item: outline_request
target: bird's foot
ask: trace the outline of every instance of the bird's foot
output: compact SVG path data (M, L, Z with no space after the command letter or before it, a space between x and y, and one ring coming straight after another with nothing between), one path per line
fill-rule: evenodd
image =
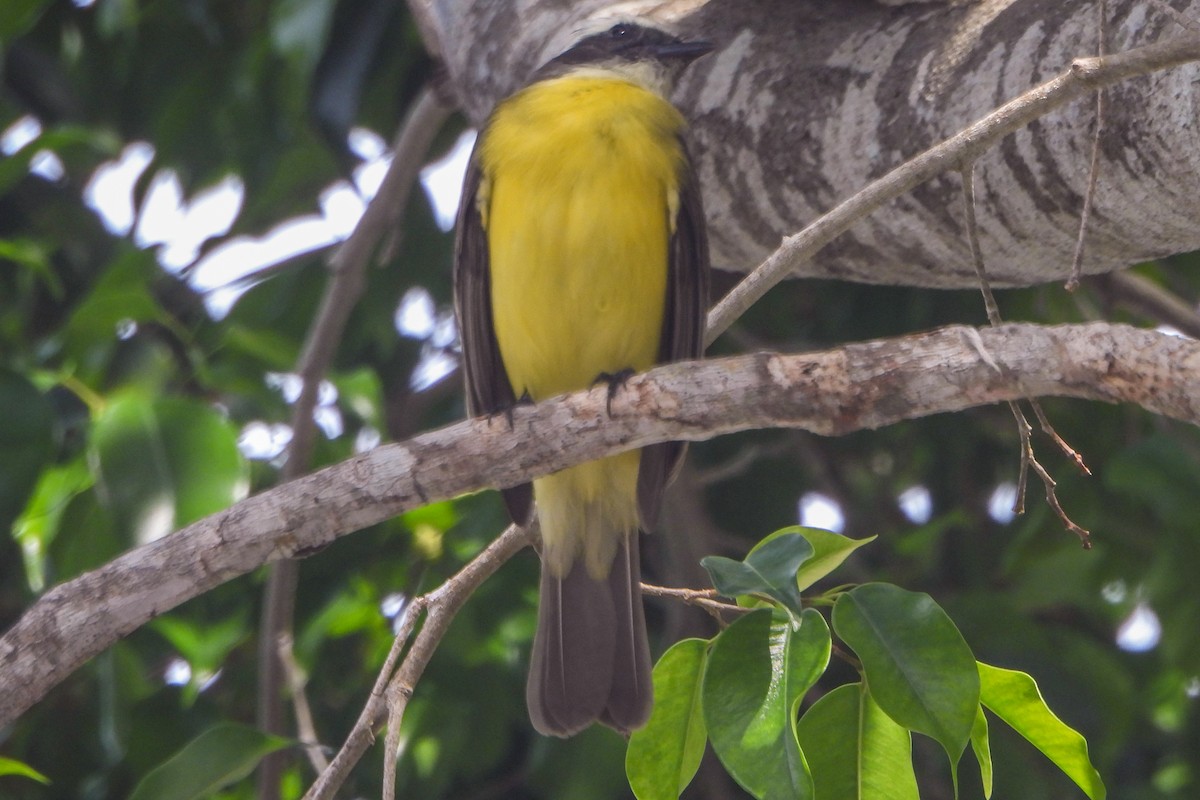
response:
M626 368L614 373L603 372L598 375L592 384L606 383L607 387L606 410L609 417L612 417L611 403L616 394L623 388L627 382L636 372L633 368Z

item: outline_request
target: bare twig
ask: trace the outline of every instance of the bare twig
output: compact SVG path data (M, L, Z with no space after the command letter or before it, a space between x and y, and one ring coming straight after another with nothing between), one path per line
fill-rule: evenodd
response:
M1023 513L1028 472L1030 468L1043 480L1049 502L1066 528L1080 536L1085 548L1090 548L1090 534L1071 520L1057 499L1054 480L1036 459L1031 440L1031 428L1019 404L1015 399L1007 402L1017 424L1021 447L1018 487L1013 509L1015 513ZM990 324L994 327L1002 323L1001 316L989 283L978 235L975 208L973 169L971 165L962 167L963 192L968 243L984 300ZM1043 429L1052 439L1085 473L1090 474L1080 455L1063 440L1053 428L1037 400L1028 399ZM980 341L979 348L985 360L991 360Z
M994 327L1002 324L1002 318L988 279L978 234L978 227L975 208L974 173L974 162L962 165L960 172L962 179L965 224L972 261L983 298L989 323Z
M1133 76L1174 67L1200 58L1200 37L1186 36L1108 56L1076 60L1066 72L1016 98L949 138L918 155L852 195L794 236L787 237L779 248L721 300L709 315L705 343L710 343L770 289L850 227L886 203L939 174L970 162L1000 139L1054 109L1095 90Z
M344 783L350 771L365 751L375 740L375 724L385 711L387 686L401 655L415 628L418 619L424 614L427 603L424 597L411 601L403 612L403 618L385 662L380 670L369 696L346 741L327 769L318 774L317 782L310 788L304 798L329 797Z
M1030 403L1038 419L1042 431L1050 437L1064 455L1068 457L1083 474L1088 476L1092 474L1081 455L1064 440L1049 421L1040 403L1031 399Z
M308 471L316 429L313 414L321 382L329 368L346 323L365 285L365 271L381 238L391 229L404 210L432 140L448 116L449 110L439 104L428 87L417 96L393 143L393 159L377 193L348 239L333 253L329 261L331 276L315 320L309 330L296 370L303 381L291 418L292 436L280 480L291 480ZM262 729L275 733L282 732L282 698L279 691L283 670L277 651L279 637L291 630L298 568L294 561L286 559L273 564L267 583L259 634L258 723ZM264 759L259 771L258 796L266 800L277 797L283 754L277 753Z
M1080 219L1070 275L1065 285L1066 290L1073 291L1077 290L1082 272L1085 241L1091 216L1098 177L1100 152L1105 116L1105 90L1101 88L1096 91L1096 105L1091 156L1088 178ZM1098 27L1097 57L1102 59L1106 52L1107 32L1107 0L1100 0L1097 5Z
M461 570L435 590L413 601L388 661L380 672L370 698L346 742L336 756L329 770L322 774L304 796L305 800L331 798L374 740L376 727L386 715L389 724L388 751L385 755L385 764L395 760L395 740L406 706L420 677L454 617L474 591L504 563L535 539L536 530L510 527ZM424 611L425 621L400 665L393 675L394 657L411 634L417 617ZM390 776L394 794L394 764ZM385 778L390 774L385 766Z
M316 775L328 768L328 761L319 740L305 690L307 676L294 657L292 636L289 632L279 635L279 656L284 667L294 707L299 738L305 745L304 750Z
M697 590L691 589L666 587L643 583L642 591L645 596L649 596L675 599L702 609L714 617L719 624L725 625L724 613L745 613L753 609L740 607L734 603L725 602L717 599L720 595L714 589Z

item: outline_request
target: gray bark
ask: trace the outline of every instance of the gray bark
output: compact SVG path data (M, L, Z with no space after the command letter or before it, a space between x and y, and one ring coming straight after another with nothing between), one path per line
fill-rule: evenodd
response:
M569 43L574 30L591 15L639 10L672 23L683 33L717 42L720 50L690 67L675 99L692 121L694 147L705 195L715 266L748 271L790 235L864 185L1023 92L1065 71L1074 59L1097 54L1099 4L1080 0L981 0L887 4L870 0L727 0L621 3L598 0L412 0L428 44L445 64L450 86L470 119L479 124L496 101L520 85L537 65ZM1084 265L1086 273L1108 272L1144 260L1200 248L1200 215L1191 199L1200 192L1200 162L1195 85L1200 67L1191 64L1123 82L1107 90L1108 107L1101 138L1099 179ZM1094 96L1061 107L984 154L975 168L981 238L990 276L997 285L1028 285L1064 279L1069 272L1088 175L1095 111ZM936 179L872 215L800 268L797 274L900 285L967 287L977 284L963 231L959 176L952 174ZM1147 1L1110 1L1108 53L1184 34L1182 28ZM1200 18L1200 0L1174 4Z
M828 436L881 427L898 421L1027 397L1066 396L1137 404L1153 412L1200 425L1200 342L1117 325L1095 323L1052 327L1013 325L984 329L953 327L905 338L851 344L830 352L793 355L768 353L668 365L631 379L610 405L603 389L588 390L515 410L512 426L476 418L377 449L249 498L47 591L0 638L0 729L10 723L82 664L154 617L266 562L300 555L401 512L483 487L509 487L572 465L662 441L701 440L754 428L797 428Z

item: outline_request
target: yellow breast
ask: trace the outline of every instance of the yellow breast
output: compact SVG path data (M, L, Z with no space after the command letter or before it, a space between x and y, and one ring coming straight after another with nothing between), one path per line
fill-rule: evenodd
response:
M684 123L677 111L656 93L626 80L589 75L564 77L535 84L499 105L480 144L479 157L484 179L480 208L488 234L495 333L515 396L527 393L535 400L591 385L600 373L650 367L658 354L668 268L668 246L683 156L677 137Z

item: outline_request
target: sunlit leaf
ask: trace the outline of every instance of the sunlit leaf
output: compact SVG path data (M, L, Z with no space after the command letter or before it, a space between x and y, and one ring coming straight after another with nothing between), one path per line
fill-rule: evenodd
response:
M1107 791L1099 774L1090 761L1087 744L1083 736L1065 724L1047 707L1033 678L1025 673L978 663L981 689L981 704L1019 733L1045 755L1069 777L1093 800L1104 800Z
M881 710L861 683L839 686L821 698L801 717L797 726L797 735L813 776L816 800L919 800L911 752L911 734Z
M707 732L702 715L701 688L709 642L701 639L685 639L672 646L661 658L653 670L654 704L652 714L646 726L631 735L626 756L626 771L630 785L638 800L667 800L678 797L691 781L700 764L707 739Z
M987 720L982 705L978 708L971 735L971 745L979 767L985 798L990 800L993 787L993 771Z
M834 606L833 628L861 659L869 691L882 709L900 725L935 738L945 748L953 766L967 745L979 702L979 678L973 655L954 623L929 595L908 591L889 584L876 583L864 585L842 595Z
M10 758L0 757L0 777L7 776L18 776L25 777L43 784L50 784L49 778L25 764L19 761Z
M805 538L813 548L814 554L802 564L797 574L798 588L802 591L829 574L838 567L857 549L875 540L877 535L857 540L821 529L802 527L792 529Z
M795 736L795 722L799 701L827 667L831 644L828 628L821 614L809 608L800 615L798 628L794 619L780 610L759 609L734 622L714 640L703 683L704 717L715 752L736 781L760 800L813 797L812 781Z

